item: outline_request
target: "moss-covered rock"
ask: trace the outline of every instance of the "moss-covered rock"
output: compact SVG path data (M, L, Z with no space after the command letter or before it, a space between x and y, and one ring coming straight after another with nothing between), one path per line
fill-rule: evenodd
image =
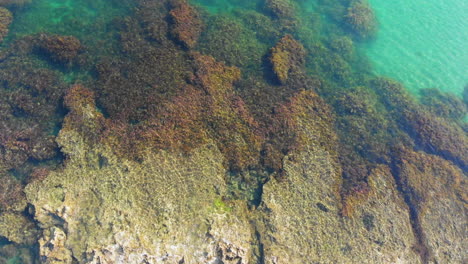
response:
M265 3L265 9L275 16L275 17L280 18L292 19L295 15L295 11L293 3L288 0L266 0Z
M298 13L296 4L294 1L286 0L265 0L264 5L264 10L278 22L278 26L283 32L287 32L291 33L297 28L298 24L298 20L296 14Z
M0 246L0 263L14 264L18 263L25 264L35 264L37 259L35 255L34 250L31 246L19 246L16 244L13 243L9 244Z

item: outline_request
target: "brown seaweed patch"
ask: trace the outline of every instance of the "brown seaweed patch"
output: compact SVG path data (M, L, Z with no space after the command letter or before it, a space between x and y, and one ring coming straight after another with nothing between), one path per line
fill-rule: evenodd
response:
M467 107L461 99L452 94L448 93L444 93L437 89L422 89L421 92L421 100L422 104L426 106L430 112L438 116L448 119L455 120L459 120L464 118L467 113Z
M173 9L169 12L171 24L171 31L170 31L174 38L181 42L186 48L191 48L195 45L202 30L203 24L201 19L196 9L188 4L185 0L175 0L171 2Z
M42 34L38 36L36 42L36 46L39 52L54 62L66 65L67 66L72 64L75 60L78 55L83 49L83 47L79 39L75 37L71 36L51 35Z
M303 67L305 63L305 55L306 53L304 47L290 35L285 35L270 51L270 61L273 67L273 71L278 79L280 83L284 84L289 76L290 72L297 71Z

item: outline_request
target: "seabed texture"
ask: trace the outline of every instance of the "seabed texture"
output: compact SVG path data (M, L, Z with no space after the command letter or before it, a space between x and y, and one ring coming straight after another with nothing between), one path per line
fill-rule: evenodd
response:
M370 3L361 0L0 0L0 264L155 263L179 264L206 263L218 264L391 263L427 264L468 263L468 189L467 185L468 153L467 120L468 86L452 88L414 87L379 74L366 51L377 60L374 43L378 43L380 23Z

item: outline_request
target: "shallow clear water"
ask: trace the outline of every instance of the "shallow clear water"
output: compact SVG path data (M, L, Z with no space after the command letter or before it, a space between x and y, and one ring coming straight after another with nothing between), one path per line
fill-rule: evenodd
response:
M341 145L349 144L349 152L374 164L382 162L379 155L388 155L383 149L393 144L393 137L398 137L396 121L374 94L374 87L366 82L378 75L384 75L402 82L415 95L422 88L436 88L460 95L468 82L468 52L464 45L468 40L468 21L463 16L468 12L466 3L462 0L442 1L431 0L401 1L369 0L376 13L380 26L376 38L366 41L361 40L343 24L343 16L346 12L345 1L313 0L293 0L294 18L282 29L281 21L264 8L264 0L190 0L200 7L206 26L193 50L212 56L230 66L236 66L241 69L243 79L234 87L239 96L253 108L259 107L258 119L270 115L271 109L291 96L285 91L290 89L292 95L299 88L314 89L335 109L340 127L336 128L337 134L343 139ZM138 64L151 53L159 59L163 53L156 53L155 49L167 50L166 54L180 53L189 57L182 48L174 48L163 41L173 38L171 30L165 31L163 36L149 34L154 30L157 34L159 28L146 25L153 22L148 14L148 20L130 20L136 0L33 0L32 4L15 9L11 7L15 17L9 34L0 49L13 45L14 40L33 34L44 33L75 36L85 45L86 62L75 67L61 67L36 50L29 55L40 66L57 74L67 85L76 82L86 82L101 97L97 104L129 95L131 104L148 91L156 90L160 87L149 76L162 76L163 71L157 67L159 62ZM297 81L298 86L280 85L271 73L271 66L266 62L272 48L286 34L291 34L305 47L307 56L303 71L314 78ZM242 194L257 203L263 174L257 173L250 184L234 173L232 182L240 181L242 188L234 187L232 193L247 186ZM158 93L158 100L142 103L141 110L143 118L156 101L161 105L174 103ZM273 91L271 101L262 106L252 99L266 99L255 92ZM25 94L24 100L38 100L43 95L30 94L29 89L18 89L20 95ZM185 63L176 64L160 67L174 72L185 69ZM103 74L115 75L115 79L97 78L95 69L98 63ZM340 108L342 98L352 98L347 106ZM169 92L161 90L161 94L183 93L175 88ZM8 263L22 262L18 256L12 256ZM110 89L106 81L116 79L116 85ZM450 110L449 99L440 102L438 106L445 105ZM5 120L19 123L24 116L17 113L19 119ZM21 103L23 98L18 96L18 102L12 101L12 106ZM0 238L0 249L8 244ZM126 69L127 65L135 66L135 71ZM56 159L58 164L63 157L60 153ZM53 129L59 129L61 115L57 124ZM130 119L130 125L141 121ZM134 60L119 59L134 56ZM123 80L136 81L128 85ZM406 143L406 138L394 139ZM449 125L458 126L453 119ZM109 116L105 105L101 108ZM0 91L4 88L0 79ZM369 67L368 58L374 68ZM193 78L191 71L187 79ZM288 25L295 30L288 31ZM352 93L357 93L358 97L354 98ZM373 127L380 122L385 124ZM129 15L128 19L119 19Z
M438 88L442 90L460 94L468 83L468 50L466 46L468 42L468 21L466 17L468 10L468 2L464 0L452 0L448 1L432 0L416 0L412 1L398 0L389 1L381 0L369 0L376 14L379 22L379 30L377 38L365 47L366 52L373 63L377 74L385 75L403 82L409 90L416 92L422 88Z

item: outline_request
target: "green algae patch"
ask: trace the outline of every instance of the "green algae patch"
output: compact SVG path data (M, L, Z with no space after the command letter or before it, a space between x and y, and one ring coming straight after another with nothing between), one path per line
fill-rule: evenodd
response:
M224 213L228 213L232 211L232 208L224 202L222 198L216 198L214 201L213 205L216 211Z

